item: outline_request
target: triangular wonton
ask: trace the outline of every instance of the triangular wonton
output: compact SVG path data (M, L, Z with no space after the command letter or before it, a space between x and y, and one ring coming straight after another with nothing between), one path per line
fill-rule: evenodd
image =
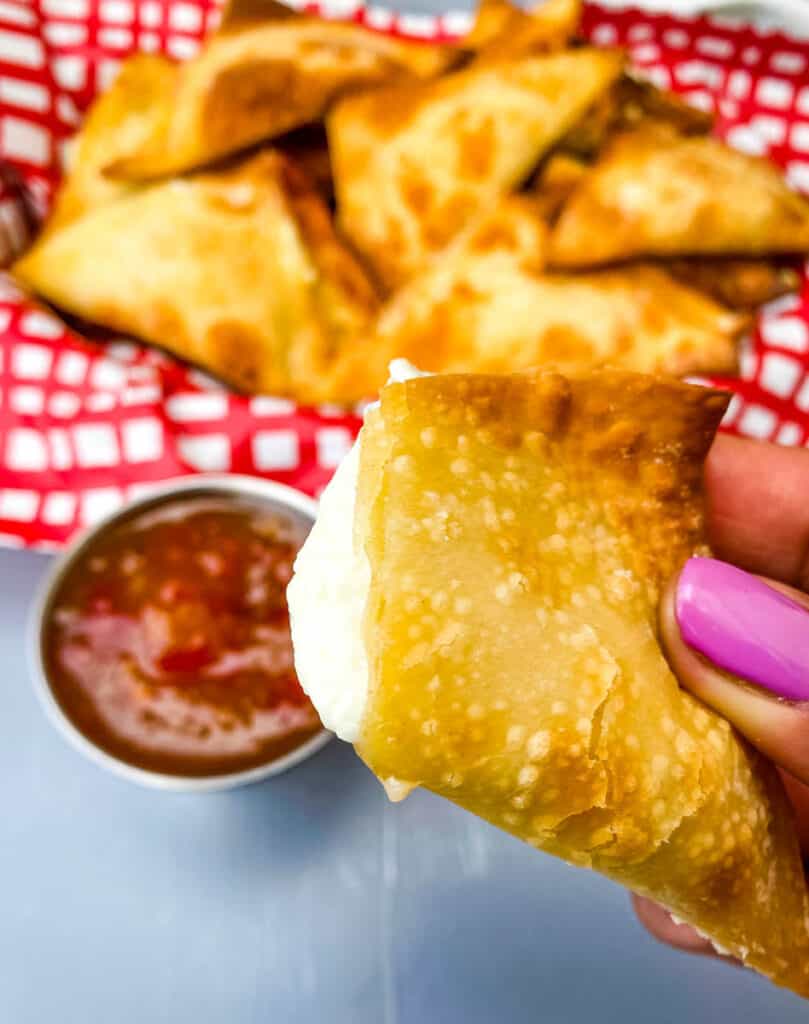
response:
M682 137L665 127L653 125L620 135L611 143L591 173L575 189L556 224L551 241L551 259L555 265L565 267L589 266L643 256L704 254L755 255L806 251L809 247L809 202L788 188L780 170L770 162L735 151L713 137Z
M321 118L330 104L343 94L362 87L433 75L457 58L450 48L408 42L364 29L358 25L298 16L262 18L254 21L238 16L208 42L197 57L174 68L174 77L155 102L154 125L148 138L110 161L107 170L112 177L128 180L152 179L196 168L263 140L274 138L299 126Z
M674 280L663 268L643 265L571 275L545 272L542 265L547 250L546 228L537 204L526 197L510 197L496 206L476 227L465 230L436 262L402 288L383 307L371 336L346 349L336 363L330 389L336 394L358 399L376 392L386 379L388 361L401 356L423 369L435 372L506 372L538 366L552 366L570 373L605 364L641 371L682 375L699 372L734 372L737 361L737 343L750 319L725 309L707 296Z
M543 57L529 57L462 70L431 83L386 88L342 100L327 119L340 222L344 231L368 259L387 288L395 287L426 265L471 219L527 176L538 160L620 73L623 57L617 52L584 48Z
M334 234L328 210L291 163L270 150L228 170L201 174L145 188L95 209L39 240L13 269L21 281L59 307L84 318L161 345L247 391L290 395L302 400L319 400L318 387L328 365L348 339L368 328L378 301L361 269Z

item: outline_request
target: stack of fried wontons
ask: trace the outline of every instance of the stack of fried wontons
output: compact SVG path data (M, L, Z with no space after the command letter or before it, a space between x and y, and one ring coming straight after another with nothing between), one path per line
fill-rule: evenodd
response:
M622 53L577 43L578 0L548 0L529 14L501 0L483 0L473 32L457 46L403 42L356 26L300 16L271 0L234 0L221 28L196 59L179 66L160 56L140 55L128 60L110 91L95 103L73 148L72 166L41 237L14 269L21 281L66 312L160 345L247 391L288 395L304 402L352 402L377 392L391 357L405 356L429 371L511 371L542 364L573 372L601 364L668 374L734 370L738 342L755 307L797 285L790 258L809 252L809 204L788 188L773 165L730 150L710 135L711 118L628 74Z

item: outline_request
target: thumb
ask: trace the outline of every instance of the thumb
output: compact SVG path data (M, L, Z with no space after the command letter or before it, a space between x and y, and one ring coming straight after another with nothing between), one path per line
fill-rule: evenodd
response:
M724 717L768 758L803 782L809 784L809 596L779 583L754 576L726 563L707 558L691 558L668 587L660 606L661 633L670 663L682 685Z

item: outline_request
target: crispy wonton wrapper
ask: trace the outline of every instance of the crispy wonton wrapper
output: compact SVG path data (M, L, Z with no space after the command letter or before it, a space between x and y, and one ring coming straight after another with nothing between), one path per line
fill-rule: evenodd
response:
M320 401L319 385L327 366L346 341L368 328L377 308L377 298L361 268L334 234L328 209L296 167L278 152L266 151L230 168L150 186L91 210L80 219L42 237L14 267L14 273L25 284L57 306L83 318L156 343L246 391L289 395L303 401Z
M260 141L274 138L306 123L320 119L330 104L350 90L436 74L457 58L451 48L398 40L350 23L296 16L278 4L256 4L253 19L242 4L196 58L174 67L171 79L153 100L151 133L123 154L112 154L105 171L113 178L144 181L201 167Z
M506 0L481 0L472 30L458 43L461 48L476 53L478 63L562 49L572 41L579 26L581 15L581 0L543 0L531 9L523 9Z
M709 257L683 257L666 261L661 267L679 281L709 295L718 302L732 309L750 311L787 293L796 291L799 286L799 275L794 268L764 259ZM532 183L531 194L548 223L553 223L569 197L589 172L589 165L568 151L557 151L549 157ZM708 350L704 356L709 360L716 357Z
M472 67L431 82L380 89L340 101L327 120L340 223L345 233L365 255L386 287L393 289L428 264L431 256L443 249L468 221L525 178L544 153L577 121L594 100L620 73L624 58L616 51L583 48L546 56L529 57Z
M157 105L174 82L175 66L163 55L137 54L123 64L111 87L96 99L71 145L68 173L59 190L54 208L46 221L44 230L50 233L94 207L119 197L131 189L129 184L112 180L103 173L104 167L119 156L141 145L153 132L159 113Z
M728 399L716 391L619 372L604 372L572 381L554 374L433 377L389 385L368 415L362 437L354 535L371 568L363 628L369 688L356 749L396 797L418 784L452 800L538 848L594 869L657 901L712 939L716 946L778 982L809 996L809 903L791 812L776 771L739 738L726 722L679 688L658 643L656 613L662 585L691 554L707 554L703 529L702 463Z
M573 192L555 226L551 242L551 260L558 267L581 267L645 256L719 254L742 256L805 252L809 246L809 202L788 187L779 169L768 161L735 151L713 137L682 137L663 125L645 125L614 138L596 165Z
M605 364L646 372L660 372L678 376L700 372L732 372L736 369L738 339L749 326L749 317L728 311L707 296L675 280L663 269L645 264L572 275L543 272L547 245L542 203L525 196L506 197L475 226L463 232L432 266L398 291L381 310L373 335L342 352L328 389L335 396L357 400L377 392L386 379L388 362L400 356L430 372L507 372L542 365L575 373Z

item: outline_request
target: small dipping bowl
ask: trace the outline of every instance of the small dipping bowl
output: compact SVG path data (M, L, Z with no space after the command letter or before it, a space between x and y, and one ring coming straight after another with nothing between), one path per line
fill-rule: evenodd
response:
M220 774L184 774L141 767L103 748L80 728L57 697L49 669L48 646L49 630L54 627L52 617L63 587L78 563L92 558L94 548L119 527L125 527L127 522L154 512L159 520L161 510L175 503L192 506L198 498L202 507L206 499L220 508L252 508L300 529L301 543L314 521L317 509L316 502L300 492L281 484L241 475L205 475L171 481L157 486L145 496L129 502L122 508L107 516L77 537L51 567L34 602L29 621L28 649L31 673L37 695L48 718L73 747L97 764L119 776L145 786L166 790L197 792L217 791L252 783L283 772L313 755L333 737L323 726L291 748L261 763ZM195 550L189 549L190 560Z

